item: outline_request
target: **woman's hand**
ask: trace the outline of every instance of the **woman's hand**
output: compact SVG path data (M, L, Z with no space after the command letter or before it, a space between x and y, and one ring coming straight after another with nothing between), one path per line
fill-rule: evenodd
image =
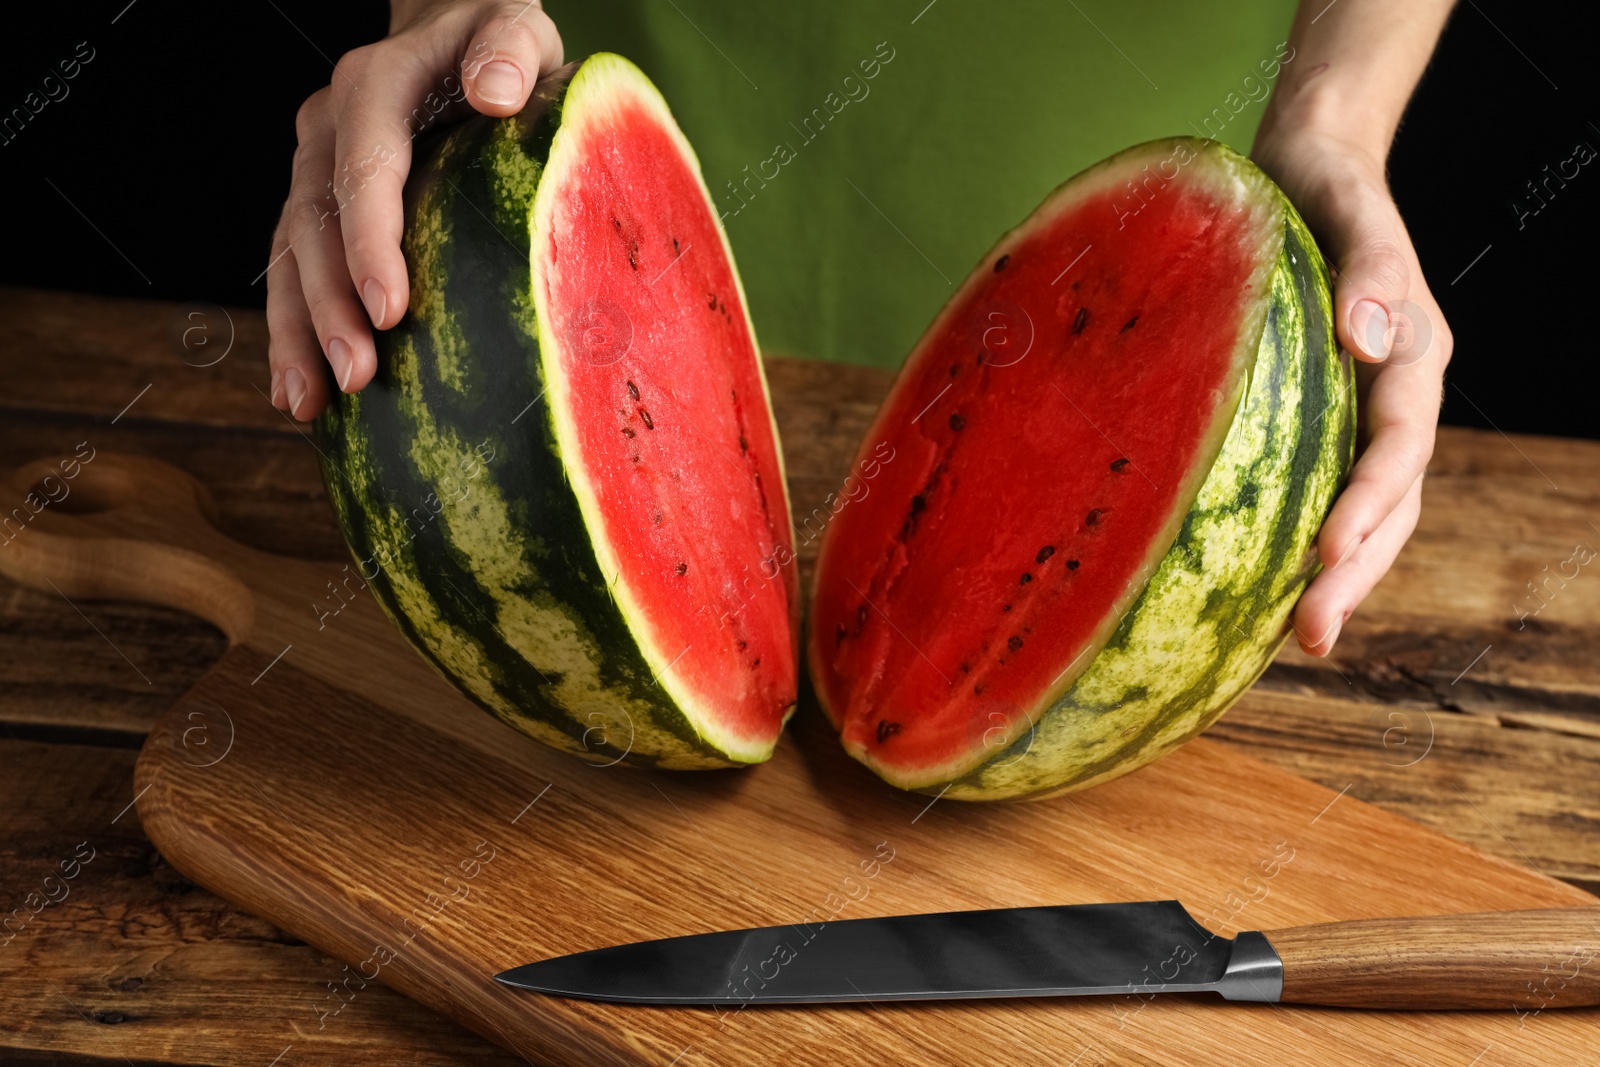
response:
M1292 46L1256 137L1252 156L1279 184L1305 218L1335 272L1333 309L1338 342L1354 358L1358 408L1357 463L1319 534L1317 548L1323 567L1297 603L1292 622L1303 651L1327 656L1346 620L1386 572L1417 524L1422 478L1432 451L1452 337L1423 276L1417 256L1386 184L1385 161L1406 104L1428 62L1455 0L1418 0L1399 6L1384 0L1302 0L1288 43Z
M1317 546L1324 570L1315 578L1295 608L1294 625L1301 648L1314 656L1330 653L1342 625L1389 568L1417 524L1422 478L1433 448L1445 367L1452 350L1452 336L1424 279L1417 256L1385 182L1382 159L1372 158L1360 145L1302 127L1257 141L1255 157L1302 212L1335 270L1334 313L1339 343L1355 360L1358 418L1358 463L1320 532Z
M346 393L364 388L377 370L372 330L392 327L406 311L410 288L400 243L403 228L401 191L410 166L413 138L470 108L495 117L515 114L524 106L537 78L562 64L562 44L555 27L536 1L464 0L429 2L394 0L390 37L342 56L329 84L300 107L290 193L273 239L267 275L271 403L302 421L315 417L327 404L329 376Z

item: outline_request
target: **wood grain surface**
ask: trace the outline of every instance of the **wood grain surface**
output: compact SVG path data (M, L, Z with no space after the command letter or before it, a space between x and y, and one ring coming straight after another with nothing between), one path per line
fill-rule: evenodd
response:
M87 1062L290 1064L499 1063L516 1060L372 983L322 1030L311 1008L343 964L186 882L148 845L129 814L108 825L133 797L132 754L155 719L213 663L226 644L211 625L171 609L121 602L76 602L0 580L0 737L0 783L0 890L16 905L84 839L107 831L127 835L125 860L86 867L67 906L46 908L0 955L0 1058L8 1063ZM1595 534L1584 517L1600 513L1600 444L1444 429L1431 467L1420 530L1368 604L1349 621L1332 661L1313 661L1288 650L1210 738L1574 884L1600 888L1600 857L1592 846L1600 819L1600 669L1600 587L1586 568L1519 631L1510 596ZM216 500L219 524L234 541L340 567L347 558L328 514L310 444L263 398L264 335L259 312L189 307L0 288L0 464L69 456L78 442L162 457L200 477ZM889 378L881 372L774 359L769 366L800 512L831 491ZM1498 1045L1419 1055L1416 1062L1501 1063ZM218 361L182 336L198 323L230 354ZM1070 1056L1018 1055L1029 1062L1070 1062Z
M209 618L230 640L230 650L151 732L135 770L136 810L151 840L183 875L332 954L346 965L313 1015L324 1029L371 984L389 985L519 1054L551 1063L897 1062L921 1057L942 1041L966 1060L1003 1058L1021 1038L1037 1049L1100 1049L1107 1062L1134 1062L1201 1030L1224 1041L1191 1062L1266 1063L1309 1025L1332 1062L1376 1062L1374 1041L1392 1026L1382 1013L1347 1013L1329 1021L1282 1008L1244 1009L1209 998L1146 1000L1160 982L1113 1000L992 1005L940 1005L735 1012L627 1008L540 997L497 986L491 975L520 962L609 943L702 930L874 914L1059 902L1177 897L1220 933L1349 918L1588 903L1588 895L1203 741L1124 780L1058 804L963 805L890 791L844 756L814 708L805 708L772 764L729 774L673 775L586 764L509 731L456 694L404 645L370 597L358 594L331 619L316 611L333 565L276 558L230 541L210 526L207 494L189 475L153 460L103 453L78 473L79 513L43 511L0 559L9 576L75 598L120 597L161 602ZM1510 1049L1534 1062L1588 1038L1600 1013L1576 1008L1552 1015ZM1497 1016L1438 1015L1416 1028L1426 1042L1491 1040ZM48 467L37 464L0 479L0 491L25 492ZM863 860L884 858L870 880L858 876Z
M1600 1005L1600 907L1592 907L1507 911L1495 913L1372 919L1315 925L1265 932L1283 962L1282 1002L1373 1008L1439 1009L1460 1008L1511 1010L1522 1020L1551 1008Z
M0 868L6 910L23 905L26 922L0 941L0 1062L9 1067L42 1067L46 1064L234 1064L264 1067L282 1053L279 1065L393 1063L506 1067L523 1061L384 986L373 984L349 1000L335 1024L319 1028L315 1011L341 976L344 963L195 885L165 863L147 839L131 806L134 751L95 745L4 740L0 742L0 809L6 814ZM33 891L49 902L33 913L24 902ZM59 865L83 856L68 880Z

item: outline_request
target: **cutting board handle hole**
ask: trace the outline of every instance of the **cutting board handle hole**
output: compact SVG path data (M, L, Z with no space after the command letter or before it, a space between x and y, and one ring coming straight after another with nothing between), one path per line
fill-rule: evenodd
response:
M6 541L9 550L0 560L0 572L32 588L88 599L127 599L164 605L189 612L219 627L232 645L242 643L254 628L255 598L249 587L216 554L225 556L231 543L216 532L210 495L188 473L157 460L104 452L73 467L44 459L26 464L0 479L0 486L31 486L30 510L42 516L40 528Z
M42 501L48 501L51 508L64 514L83 515L105 512L134 501L138 491L136 481L126 470L110 465L80 467L76 479L66 479L52 464L44 463L40 467L50 472L33 477L29 491Z

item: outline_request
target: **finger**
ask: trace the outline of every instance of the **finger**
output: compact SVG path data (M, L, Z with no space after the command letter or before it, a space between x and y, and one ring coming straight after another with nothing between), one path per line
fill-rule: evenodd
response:
M1321 571L1302 596L1294 611L1293 624L1300 646L1308 655L1325 656L1330 653L1345 622L1388 570L1415 528L1420 511L1421 477L1412 483L1398 507L1389 514L1375 532L1341 566Z
M563 58L562 42L553 22L537 4L512 2L500 5L500 11L477 30L462 62L462 71L469 102L481 113L497 116L511 115L521 110L539 77L560 66Z
M346 263L337 202L328 190L333 167L334 137L326 90L313 96L302 109L301 146L297 154L288 207L289 238L301 277L302 290L321 348L341 390L348 387L356 366L374 367L376 358L368 318L358 302Z
M274 406L303 421L311 419L325 405L327 375L323 365L323 357L303 294L301 277L293 252L289 247L286 222L280 224L274 243L271 265L267 273L268 288L266 314L269 330L268 360L271 371L270 399Z
M1395 510L1425 470L1433 450L1441 395L1442 355L1436 352L1420 363L1406 366L1383 366L1367 371L1374 379L1364 398L1362 415L1368 442L1318 535L1318 554L1324 566L1336 570L1379 528L1391 512Z
M1334 291L1335 320L1340 344L1358 359L1377 363L1390 356L1400 324L1396 317L1406 313L1405 301L1412 285L1413 265L1408 253L1412 245L1392 200L1382 190L1363 188L1352 190L1342 208L1339 232L1347 235L1333 251L1339 272Z
M424 103L433 89L429 66L406 48L392 44L357 50L340 59L331 87L332 109L336 133L329 167L349 281L373 327L385 330L398 322L407 308L409 293L407 270L401 249L403 226L402 189L412 161L411 138L432 121L433 103ZM376 359L366 360L367 349L362 348L342 388L352 392L363 388L375 373Z

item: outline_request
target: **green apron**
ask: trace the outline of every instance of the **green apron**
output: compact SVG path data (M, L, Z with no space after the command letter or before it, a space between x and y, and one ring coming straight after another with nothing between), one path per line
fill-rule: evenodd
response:
M835 5L715 0L547 0L570 59L607 49L631 58L658 84L695 149L735 251L762 349L769 353L897 368L944 302L987 249L1067 177L1122 148L1163 135L1211 136L1247 153L1269 91L1297 70L1285 42L1295 5L1289 0L1158 2L1154 0L898 0Z

